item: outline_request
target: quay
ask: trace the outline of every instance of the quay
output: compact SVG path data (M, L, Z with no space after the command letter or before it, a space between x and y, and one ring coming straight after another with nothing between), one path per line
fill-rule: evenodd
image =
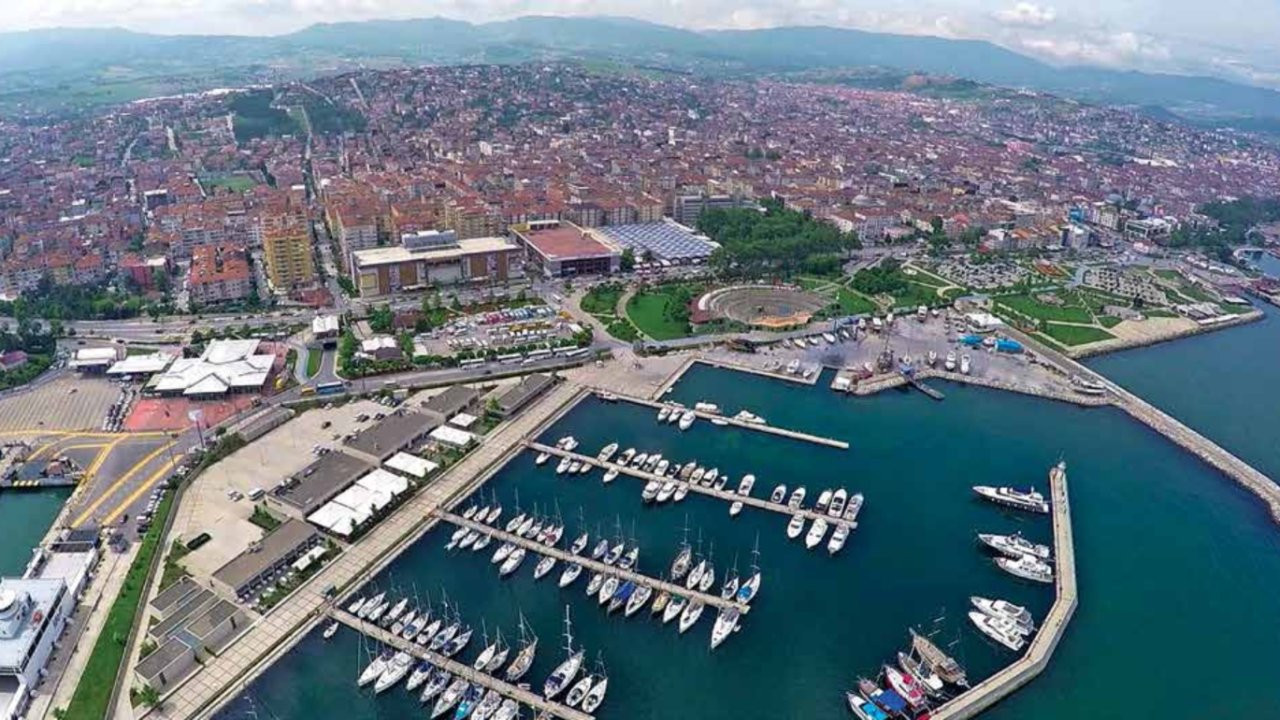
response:
M818 436L798 431L781 428L765 424L751 423L715 413L700 411L693 408L684 408L693 411L698 418L706 421L721 420L726 422L730 426L763 432L792 439L840 449L849 449L849 444L844 441ZM649 407L657 411L669 403L616 393L612 393L618 400Z
M925 384L918 378L909 378L908 382L912 387L934 400L941 401L945 399L945 395L941 392Z
M734 601L725 600L716 595L689 590L682 585L669 582L571 553L558 547L553 547L509 533L500 528L479 523L445 511L435 511L435 515L441 519L460 527L491 535L494 539L508 542L539 554L551 556L562 562L579 564L588 570L649 586L655 590L664 590L673 594L701 601L706 605L721 609L732 608L745 615L750 609L749 605Z
M547 712L564 720L593 720L594 716L559 703L547 699L529 690L513 685L488 674L477 671L470 666L440 655L374 624L365 621L341 609L334 608L329 611L329 615L339 622L383 644L405 652L420 660L424 660L437 667L515 700L539 712Z
M776 380L781 380L801 385L811 386L816 385L821 374L820 370L813 373L809 379L800 375L766 370L748 365L735 363L713 358L700 357L695 359L689 364L699 363L718 368L749 373ZM681 369L676 378L682 375L687 368ZM674 385L675 380L670 384Z
M981 713L1037 676L1046 668L1073 615L1078 603L1074 549L1066 473L1061 465L1051 469L1049 480L1051 498L1055 562L1055 601L1040 626L1026 653L1010 665L939 707L930 715L935 720L967 720Z
M802 514L808 522L821 517L832 523L832 518L826 514L809 509L792 509L784 503L776 503L749 495L744 496L732 491L705 487L674 478L660 476L640 469L603 462L594 456L588 456L531 441L525 443L532 451L545 452L553 456L564 457L590 464L601 470L617 467L619 473L647 481L654 480L663 482L670 481L687 486L690 491L718 498L728 502L741 501L744 505L774 512L790 517L796 514ZM856 528L856 521L851 527Z

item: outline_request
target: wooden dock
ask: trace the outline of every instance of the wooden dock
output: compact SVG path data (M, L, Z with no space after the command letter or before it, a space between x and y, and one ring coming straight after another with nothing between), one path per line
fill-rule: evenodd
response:
M531 691L508 683L488 674L476 671L470 666L445 657L376 625L365 621L341 609L333 608L328 613L337 621L383 644L408 653L456 676L462 677L487 689L491 689L539 712L545 711L564 720L594 720L594 716L554 701L550 701Z
M727 502L741 501L746 506L781 514L789 518L798 513L803 515L809 522L821 517L833 525L837 522L828 515L811 509L792 509L784 503L774 503L766 499L740 495L729 489L720 490L705 487L679 479L657 475L651 472L618 464L602 462L594 456L584 455L535 442L530 441L525 443L532 451L545 452L553 456L566 457L595 466L598 469L605 470L616 467L621 475L625 475L646 481L674 482L678 485L686 485L691 492L718 498ZM858 527L855 521L850 529Z
M580 555L576 555L557 547L549 547L541 543L509 533L501 528L476 522L443 510L433 513L444 521L491 535L495 540L508 542L539 554L552 556L562 563L576 563L591 571L614 576L653 588L658 591L665 590L673 594L700 601L706 605L718 608L734 608L745 616L750 610L750 605L730 600L723 600L719 596L690 590L681 585L648 576L634 571L625 570Z
M934 720L966 720L981 713L1037 676L1046 668L1073 615L1078 603L1073 540L1066 472L1058 466L1050 471L1049 481L1051 493L1055 563L1055 602L1041 623L1026 653L1010 665L939 707L930 715Z
M697 410L693 408L684 408L688 410L692 410L699 419L710 422L712 420L722 421L728 426L757 431L792 439L840 449L849 449L848 442L819 436L764 424L746 422L732 417ZM619 400L649 407L656 411L665 406L673 404L664 402L615 393L611 395Z

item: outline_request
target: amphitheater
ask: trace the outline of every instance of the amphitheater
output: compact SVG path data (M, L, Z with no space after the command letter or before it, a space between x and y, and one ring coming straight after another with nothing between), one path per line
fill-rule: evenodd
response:
M697 314L717 318L724 318L756 327L775 328L806 324L820 310L831 302L828 298L790 286L776 285L739 285L715 289L699 297L696 302Z

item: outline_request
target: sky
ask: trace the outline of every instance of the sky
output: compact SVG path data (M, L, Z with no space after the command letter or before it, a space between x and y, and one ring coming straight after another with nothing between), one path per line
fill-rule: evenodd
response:
M1280 0L88 0L2 0L0 31L55 27L119 27L155 33L282 34L319 22L440 16L478 22L528 15L609 15L626 16L693 29L774 27L779 25L816 24L891 32L986 40L1058 65L1080 64L1149 71L1213 75L1280 89Z

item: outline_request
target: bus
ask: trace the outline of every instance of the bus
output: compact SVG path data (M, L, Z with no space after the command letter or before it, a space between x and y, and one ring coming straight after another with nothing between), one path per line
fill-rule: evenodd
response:
M503 363L514 363L518 362L522 359L522 355L519 353L511 353L509 354L501 355L496 358L496 361Z
M590 348L585 347L572 350L564 356L572 358L575 357L580 357L590 352Z
M459 362L459 367L470 367L478 365L484 363L486 360L486 358L481 357L477 358L474 358L463 360Z
M327 395L340 393L344 391L344 384L340 381L333 381L335 382L320 383L315 386L315 392L320 395Z
M531 351L527 353L527 357L534 359L543 358L552 355L552 350L544 348Z

